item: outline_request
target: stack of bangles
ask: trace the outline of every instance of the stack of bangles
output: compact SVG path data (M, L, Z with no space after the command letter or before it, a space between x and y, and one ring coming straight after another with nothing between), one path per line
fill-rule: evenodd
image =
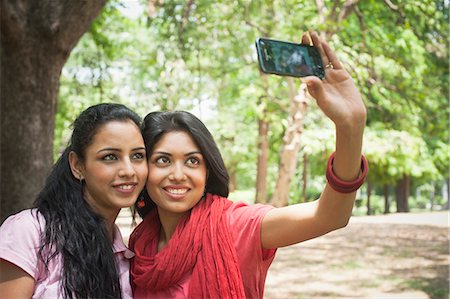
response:
M333 164L335 153L333 152L330 157L328 161L326 173L326 177L329 185L336 191L342 193L351 193L357 191L361 186L364 182L367 175L368 169L368 163L363 154L361 157L361 172L358 178L353 181L344 181L338 178L333 171Z

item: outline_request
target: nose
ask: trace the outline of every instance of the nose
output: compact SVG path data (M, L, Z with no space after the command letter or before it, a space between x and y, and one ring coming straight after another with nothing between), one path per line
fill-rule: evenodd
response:
M136 173L132 163L129 159L125 160L124 160L119 171L119 176L122 177L131 177L135 175Z
M174 163L173 166L169 175L169 179L173 181L182 181L186 179L186 177L185 173L183 169L183 165L180 163Z

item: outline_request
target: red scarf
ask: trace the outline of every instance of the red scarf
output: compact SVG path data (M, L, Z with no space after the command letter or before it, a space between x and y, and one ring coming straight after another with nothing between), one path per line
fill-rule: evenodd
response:
M245 298L244 290L236 253L226 217L223 211L233 203L227 199L216 195L207 194L191 211L191 213L180 221L172 237L164 249L152 256L153 248L149 248L148 244L155 244L154 239L159 239L161 227L156 208L146 216L142 223L134 230L130 237L130 249L136 254L131 264L131 272L133 287L138 287L150 290L159 290L171 287L192 271L192 275L189 287L189 298Z

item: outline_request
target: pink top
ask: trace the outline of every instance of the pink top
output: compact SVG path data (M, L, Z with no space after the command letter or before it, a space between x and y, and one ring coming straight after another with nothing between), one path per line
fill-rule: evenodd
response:
M46 271L43 263L38 257L38 251L40 243L40 234L44 231L45 221L44 217L35 209L31 210L28 209L11 216L4 221L0 228L0 258L10 262L16 265L33 277L36 282L34 292L32 298L63 298L59 289L60 285L62 265L60 255L50 261L48 267L49 272ZM132 299L132 293L129 276L129 259L135 255L124 245L120 231L116 225L113 246L120 274L120 280L122 291L122 297Z
M263 250L261 246L261 222L266 213L273 208L272 206L257 204L251 205L241 202L232 204L225 213L229 219L229 223L236 250L245 292L247 298L263 298L264 288L267 272L275 256L276 249L267 250ZM187 298L191 274L184 276L179 283L169 288L153 293L136 287L134 294L135 298L158 298L162 299L173 298ZM153 254L157 254L157 246L158 240L155 239L151 246L154 250Z

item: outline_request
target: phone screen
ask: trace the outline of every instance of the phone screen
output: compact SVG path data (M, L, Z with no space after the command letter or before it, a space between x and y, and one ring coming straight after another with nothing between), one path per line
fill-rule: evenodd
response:
M313 75L322 79L326 76L320 54L316 48L312 46L264 38L258 38L256 41L256 46L260 68L262 72L284 76L303 77Z

